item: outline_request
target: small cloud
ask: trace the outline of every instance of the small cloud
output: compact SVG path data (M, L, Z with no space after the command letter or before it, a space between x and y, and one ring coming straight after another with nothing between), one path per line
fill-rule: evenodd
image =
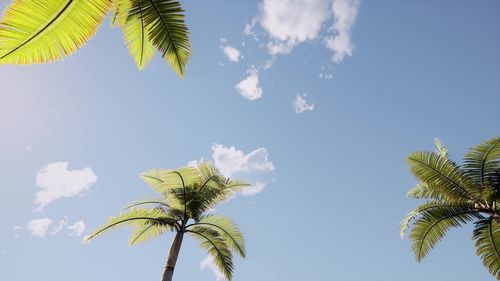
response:
M30 152L32 152L32 147L28 145L29 146L25 146L25 151Z
M216 281L222 281L226 280L224 276L224 275L215 264L212 257L211 256L207 256L204 260L200 262L200 269L203 270L206 268L207 268L215 274Z
M26 226L31 235L36 236L42 238L44 238L46 235L49 227L52 222L49 218L43 218L39 219L31 220Z
M302 95L297 95L295 100L293 102L293 107L296 113L302 113L306 111L310 111L314 110L315 105L313 104L307 104L307 102L305 99L306 94Z
M12 228L13 232L13 237L15 238L19 238L20 236L20 232L23 228L23 227L18 225L14 225Z
M352 56L354 48L354 46L351 40L351 30L356 20L360 4L360 0L334 0L332 6L334 18L334 23L331 30L336 34L325 38L325 43L327 48L333 51L333 55L332 60L339 64L346 56Z
M67 228L71 231L70 236L81 236L85 230L86 229L85 224L84 222L80 220L73 224L68 226Z
M222 49L225 56L229 61L234 62L238 62L242 57L241 52L237 49L227 44L227 40L223 38L221 38L221 49Z
M318 74L319 78L328 80L333 79L333 74L329 73L320 73Z
M58 199L71 197L79 195L88 190L98 180L92 169L88 167L81 170L68 170L68 162L55 162L47 165L40 170L36 177L36 185L42 189L36 193L35 203L37 206L35 211L40 211L47 205L53 201Z
M233 146L228 147L218 144L214 144L212 147L212 155L215 166L220 169L221 173L225 176L231 178L237 178L246 181L252 185L242 191L242 195L254 195L262 191L267 184L270 172L274 171L274 167L273 162L269 160L269 155L266 148L258 148L246 154Z
M259 74L258 70L254 67L250 67L247 71L248 77L238 83L235 88L242 97L251 101L258 99L262 96L263 91L259 84Z

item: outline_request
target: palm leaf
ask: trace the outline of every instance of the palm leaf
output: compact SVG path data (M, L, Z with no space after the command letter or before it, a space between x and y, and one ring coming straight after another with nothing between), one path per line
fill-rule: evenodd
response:
M131 55L135 61L137 66L140 70L152 60L156 52L155 48L149 38L148 34L150 26L146 25L142 13L143 7L141 1L135 0L120 0L117 10L117 17L123 32L123 37ZM134 8L138 10L138 13L133 13Z
M166 224L174 226L176 223L176 219L168 215L164 210L158 209L146 210L148 209L134 209L129 212L120 214L119 216L109 218L107 222L85 238L86 242L105 232L109 230L124 226L137 226L144 223L151 221L155 221L159 223Z
M435 138L434 142L436 146L438 153L442 156L448 158L448 152L447 147L443 144L439 138Z
M210 228L199 226L195 226L190 229L186 231L192 235L195 238L200 241L201 247L207 250L208 254L212 257L215 264L224 275L227 280L231 280L234 267L232 259L232 254L230 250L226 241L222 238L218 232Z
M140 243L145 242L152 239L157 237L167 232L176 230L174 226L170 224L164 222L153 220L149 220L136 227L133 231L129 240L129 245L136 245Z
M155 204L158 205L160 205L166 208L169 208L168 204L161 200L162 199L157 199L153 198L151 199L147 199L139 200L135 201L123 208L123 210L124 210L137 207L138 206Z
M422 213L423 212L428 210L430 209L439 208L450 205L448 205L441 202L434 201L430 201L432 202L425 203L412 210L401 222L400 225L400 237L403 238L406 231L412 222L414 220L419 217Z
M464 167L467 175L484 188L500 185L500 137L495 137L471 149L464 157Z
M489 219L482 220L475 223L475 227L473 235L473 239L477 241L476 242L477 253L481 258L484 264L488 269L491 274L495 276L497 280L500 280L500 228L498 223L492 218L487 218Z
M418 199L434 199L439 201L443 201L443 197L447 197L443 194L440 189L434 187L424 182L419 182L416 186L410 189L407 194L408 197Z
M184 21L184 13L179 2L175 0L134 0L137 4L130 15L140 15L148 29L149 39L162 55L162 56L173 68L181 77L184 76L185 69L187 65L191 51L189 39L189 31Z
M211 229L218 232L221 238L223 238L231 249L236 252L243 257L245 257L245 243L243 235L239 229L237 225L228 218L220 215L210 215L206 216L194 224L193 226L203 226Z
M421 212L421 217L415 221L409 235L410 240L412 240L412 249L416 256L417 261L420 261L444 236L449 229L453 227L458 227L466 223L475 219L484 219L477 209L469 205L463 205L461 206L444 206L436 208L431 208Z
M7 64L34 64L53 62L71 54L81 47L94 35L101 24L110 8L111 0L15 0L5 11L3 17L0 21L0 63Z
M419 180L433 187L441 193L449 202L476 201L480 193L480 189L474 182L464 175L464 174L456 164L447 158L433 152L422 151L410 154L407 159L411 171Z

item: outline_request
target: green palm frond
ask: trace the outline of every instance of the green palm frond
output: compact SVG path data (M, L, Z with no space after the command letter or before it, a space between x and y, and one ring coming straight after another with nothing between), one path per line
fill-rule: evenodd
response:
M495 137L471 149L464 157L464 168L468 176L473 179L476 183L484 188L500 185L500 137Z
M145 21L142 14L143 7L141 1L135 0L119 0L117 11L117 20L122 28L124 40L128 48L131 55L135 61L137 66L140 70L152 60L155 54L156 50L149 38L149 30L150 26L146 25ZM139 10L136 14L131 12L135 9Z
M243 235L237 225L228 218L224 216L218 215L209 215L204 217L192 226L203 226L211 229L218 232L221 237L226 241L229 247L243 257L245 257L245 243Z
M157 237L167 232L174 231L176 230L175 226L161 221L152 220L148 220L135 227L133 231L129 240L129 245L136 245L140 243L145 242L152 239Z
M400 237L403 238L405 234L406 231L412 222L414 220L419 217L422 213L423 212L428 210L430 209L439 208L450 205L448 205L438 201L432 201L423 204L414 209L401 221L400 226Z
M207 250L208 254L212 257L215 264L224 275L227 280L231 280L234 267L232 258L232 254L229 248L226 240L216 231L210 228L206 227L199 226L195 226L186 231L189 233L195 238L200 241L200 246Z
M102 24L111 4L111 0L16 0L6 9L0 23L0 64L37 64L57 61L81 48L97 31L98 27Z
M140 16L144 21L144 25L148 27L149 34L149 39L162 55L162 56L182 78L184 75L191 51L189 39L189 31L184 21L184 11L178 1L174 0L134 0L136 5L130 15Z
M109 230L124 226L137 226L144 223L151 221L155 221L159 223L166 224L174 226L176 223L176 219L167 214L164 210L160 209L133 209L129 212L123 213L118 216L109 218L107 223L106 223L97 229L92 233L84 239L88 241L105 232Z
M441 193L440 189L434 187L424 182L419 182L416 186L410 189L407 194L408 197L418 199L432 199L440 201L444 201L443 200L445 196Z
M421 217L416 220L410 232L409 237L412 242L412 249L416 256L417 261L419 261L443 238L447 231L451 228L460 226L475 219L483 219L483 216L479 213L477 209L469 205L464 205L460 206L444 206L435 208L431 208L420 212Z
M455 202L476 201L478 196L480 196L480 188L476 185L467 177L464 174L457 165L446 157L433 152L419 151L410 154L407 159L411 171L419 180L433 187L441 193L447 200Z
M489 272L496 277L497 280L500 280L500 228L498 223L492 218L487 218L489 219L482 220L475 223L475 227L473 235L473 239L476 240L476 245L477 253L481 258L486 268L488 268Z

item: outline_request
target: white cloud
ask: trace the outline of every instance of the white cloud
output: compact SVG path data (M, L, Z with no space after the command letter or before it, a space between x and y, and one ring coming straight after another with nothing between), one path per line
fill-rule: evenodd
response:
M29 146L25 146L25 151L30 152L32 152L32 147L28 145Z
M237 49L227 44L227 40L225 38L221 38L221 49L222 49L225 56L229 61L234 62L238 62L242 57L241 52Z
M49 227L52 222L49 218L43 218L39 219L31 220L31 221L27 223L26 227L30 233L31 235L41 237L39 238L44 238L46 235Z
M325 39L327 48L332 50L334 53L332 59L339 64L346 56L352 56L354 48L354 46L351 40L351 30L357 17L360 0L333 0L332 9L333 7L334 23L331 29L335 34L334 36L330 36Z
M214 280L218 281L222 281L226 280L223 274L215 264L212 257L211 256L207 256L204 260L200 262L200 269L203 270L206 268L207 268L212 271L215 275L216 279Z
M78 221L73 224L68 226L68 228L71 232L70 235L73 236L81 236L85 230L86 229L85 224L82 220Z
M59 221L58 226L53 229L50 231L50 235L53 236L55 235L63 229L63 227L67 225L68 223L68 219L69 218L65 217Z
M262 191L265 187L268 181L269 175L274 169L273 162L269 160L269 155L267 149L263 148L256 149L246 154L233 146L227 147L220 144L214 144L212 147L214 165L219 168L222 174L227 177L243 180L251 184L251 186L243 190L241 194L244 195L254 195Z
M20 236L20 232L23 228L24 227L17 225L15 225L12 227L13 233L14 238L19 238Z
M314 110L315 105L313 104L308 104L306 100L305 101L306 94L302 95L297 95L295 100L293 102L293 107L296 113L301 113L306 111L310 111Z
M62 198L75 196L81 194L89 189L97 180L97 178L92 169L88 167L81 170L68 170L68 163L64 162L54 162L56 163L51 163L42 168L38 173L36 177L36 185L42 189L42 190L36 193L35 203L37 206L35 210L38 211L42 210L45 206L55 200Z
M320 78L328 80L333 79L333 74L331 73L320 73L318 74L319 78Z
M260 6L260 13L258 20L261 26L267 33L272 40L266 45L270 54L286 54L290 52L294 46L300 43L317 38L324 22L328 15L328 1L322 0L263 0Z
M259 76L258 70L254 67L250 67L247 71L248 77L238 83L235 88L241 96L248 100L253 101L261 97L263 92L259 84Z

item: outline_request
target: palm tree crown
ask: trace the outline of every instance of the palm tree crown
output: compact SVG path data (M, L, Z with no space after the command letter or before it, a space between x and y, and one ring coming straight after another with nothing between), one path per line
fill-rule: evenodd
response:
M162 279L164 281L172 279L173 272L184 234L186 233L200 241L202 247L206 250L227 280L231 280L233 271L233 262L232 251L245 258L245 245L243 236L239 229L229 218L220 215L206 214L218 204L226 200L249 184L224 178L216 168L209 163L204 162L196 167L186 167L175 170L153 170L145 172L141 176L148 185L161 194L161 198L136 201L124 208L125 212L111 219L84 239L88 241L109 230L122 226L128 225L134 228L129 241L129 245L135 245L170 231L177 233L171 246ZM152 204L154 208L141 208Z
M441 240L450 228L458 227L470 222L474 222L473 238L476 243L476 251L491 274L500 280L500 146L500 137L495 137L471 149L464 157L464 165L459 165L449 159L446 147L436 140L437 152L420 151L410 154L407 159L411 171L419 181L408 193L409 198L426 199L426 203L414 209L401 223L401 236L403 237L407 228L412 227L408 237L412 242L412 249L419 261Z

